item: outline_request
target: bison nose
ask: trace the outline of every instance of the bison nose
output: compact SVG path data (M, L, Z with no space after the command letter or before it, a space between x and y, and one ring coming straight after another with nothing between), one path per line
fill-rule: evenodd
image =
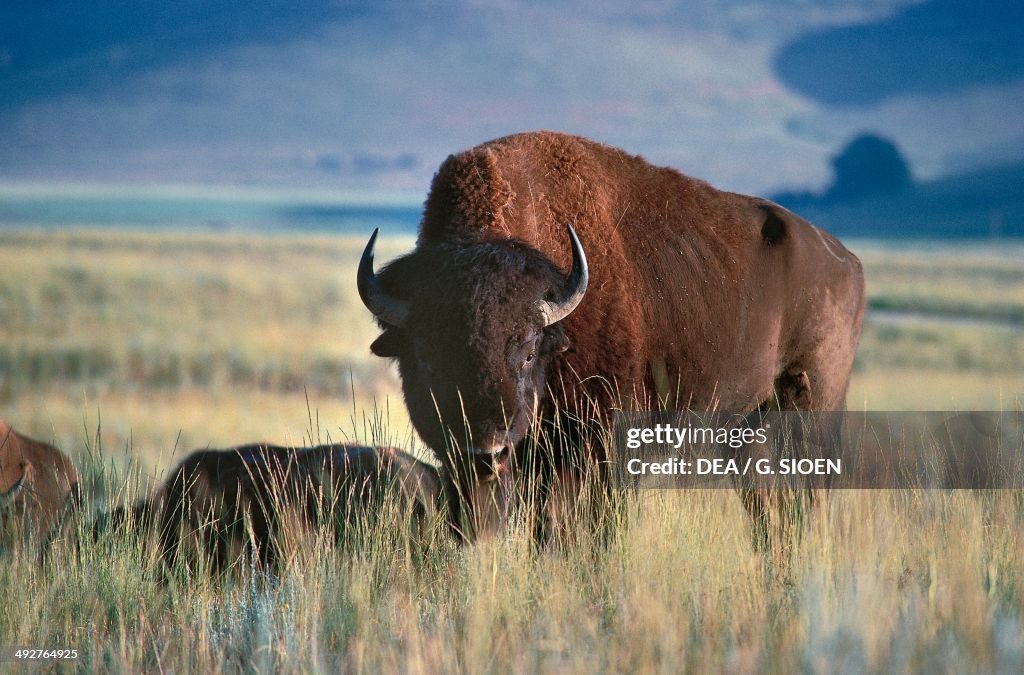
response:
M502 431L489 433L482 437L480 442L473 444L470 448L470 454L484 456L488 455L493 456L500 454L511 446L511 443L507 433Z
M492 444L474 446L469 449L470 454L483 456L488 455L492 456L499 454L504 451L508 446L504 443L490 443Z

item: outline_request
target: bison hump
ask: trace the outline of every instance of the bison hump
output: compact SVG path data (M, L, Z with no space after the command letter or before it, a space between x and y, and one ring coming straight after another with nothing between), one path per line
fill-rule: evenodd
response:
M509 182L503 177L494 153L489 148L476 148L454 155L450 155L441 166L434 178L425 206L420 235L421 241L470 241L493 237L509 237L511 233L506 223L506 211L515 196Z

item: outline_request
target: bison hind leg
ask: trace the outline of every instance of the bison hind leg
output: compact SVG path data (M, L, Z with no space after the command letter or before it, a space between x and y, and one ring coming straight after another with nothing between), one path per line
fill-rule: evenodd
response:
M790 369L776 378L774 385L774 392L772 409L787 411L809 410L813 408L813 401L810 379L806 370L798 370Z
M763 554L780 553L779 546L784 547L802 533L805 507L813 504L813 493L807 490L805 494L792 495L788 489L759 486L749 481L741 481L740 498L751 520L753 546L756 551ZM808 411L814 407L810 377L805 369L789 368L776 378L772 394L757 407L758 412ZM746 450L758 458L776 459L781 456L780 447L771 448L771 442L768 446L748 445ZM778 526L773 531L771 513L774 506L778 513Z

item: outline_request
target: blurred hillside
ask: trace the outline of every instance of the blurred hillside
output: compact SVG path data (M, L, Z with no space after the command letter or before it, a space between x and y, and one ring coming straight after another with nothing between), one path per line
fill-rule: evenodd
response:
M995 164L1024 162L1024 128L1012 112L1024 98L1024 50L1017 34L1024 10L1015 0L975 3L965 0L701 0L685 3L648 2L486 3L470 0L357 3L350 0L316 0L298 5L280 0L186 0L170 3L50 1L0 3L0 181L146 186L167 184L293 189L402 190L422 195L436 167L452 152L513 132L545 127L589 136L737 192L762 194L785 185L820 187L827 179L829 154L859 128L870 128L896 140L921 179L932 179Z
M840 236L936 238L1013 237L1024 236L1024 164L1013 164L975 170L928 181L914 182L911 170L899 149L892 141L873 134L862 134L850 142L832 161L834 176L832 183L821 193L806 191L788 191L775 194L772 199L814 223Z

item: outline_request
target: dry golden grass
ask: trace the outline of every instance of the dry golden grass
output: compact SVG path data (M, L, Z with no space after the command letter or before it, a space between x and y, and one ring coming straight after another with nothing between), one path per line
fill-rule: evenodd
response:
M999 373L951 372L920 370L903 367L867 371L855 374L847 398L847 405L850 410L923 410L957 411L978 410L1021 410L1024 406L1024 378L1019 370Z
M165 468L180 432L179 449L222 446L257 440L302 442L313 428L336 439L352 436L367 409L389 412L387 427L395 440L409 439L410 432L393 367L369 354L369 344L378 332L354 291L354 269L364 241L311 237L76 232L30 233L0 233L0 397L5 415L26 433L54 440L62 447L76 449L100 427L103 447L118 452L129 446L150 469ZM412 245L411 239L381 241L380 256L387 258Z
M854 242L852 246L864 262L866 278L870 281L870 303L878 308L921 309L953 315L994 316L1024 320L1024 270L1020 263L1024 256L1024 245L1014 242L995 244L962 242L939 244L915 242L892 245L881 245L869 242Z
M536 554L518 527L502 539L460 549L443 539L425 553L416 553L385 519L347 547L309 541L277 578L165 576L154 551L129 536L57 545L43 568L25 548L0 556L0 588L15 589L0 606L0 645L74 646L82 652L77 668L118 672L298 672L348 670L362 672L833 671L1018 672L1024 669L1024 500L1018 492L838 492L812 514L802 538L766 557L753 552L746 517L732 491L648 492L627 506L607 545L581 540ZM150 480L188 449L258 440L292 443L330 439L389 440L408 448L413 443L393 370L367 351L376 331L354 293L354 268L364 240L338 238L90 232L2 232L0 247L0 415L27 434L57 441L85 469L87 511L146 490ZM981 325L893 325L869 321L848 401L853 409L1019 409L1024 386L1022 332ZM862 244L872 297L909 296L923 308L971 304L980 317L994 301L1017 307L1024 296L1024 277L1000 250L896 250ZM411 239L382 241L381 260L412 246ZM142 466L126 472L129 456Z
M418 559L382 525L350 547L310 546L275 579L251 578L245 571L223 580L200 576L164 578L153 551L139 555L138 543L122 538L75 550L60 543L42 571L31 557L15 555L0 568L0 579L32 602L7 604L0 611L0 633L6 643L75 645L83 652L80 667L125 672L166 670L293 672L353 670L360 672L767 672L1018 672L1024 661L1021 588L1024 557L1021 538L1022 506L1019 495L923 492L839 492L814 513L801 540L768 561L750 548L739 503L729 490L646 494L628 510L608 545L579 544L534 554L523 531L461 550L442 545Z

